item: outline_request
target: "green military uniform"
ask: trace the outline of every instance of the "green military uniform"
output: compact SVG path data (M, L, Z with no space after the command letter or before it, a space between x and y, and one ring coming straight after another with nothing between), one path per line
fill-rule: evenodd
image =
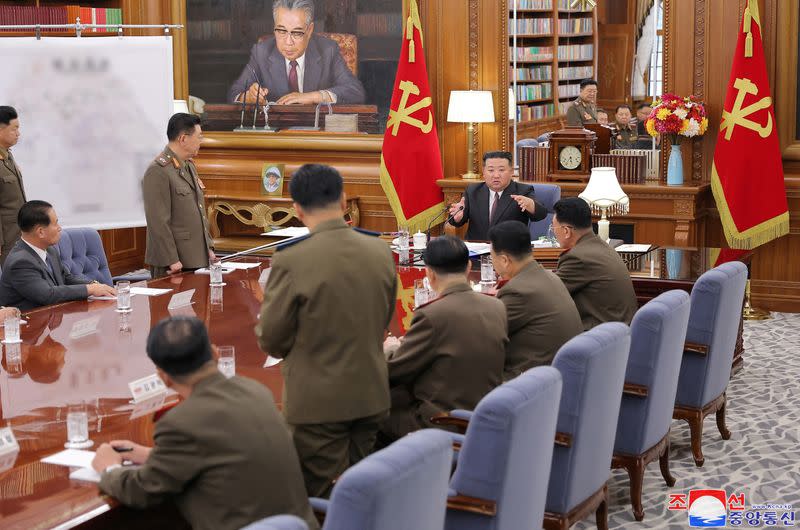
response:
M582 99L578 98L569 106L567 113L566 112L567 125L572 126L581 126L585 124L597 124L597 109L595 105L584 102Z
M0 241L2 245L0 252L0 266L4 262L7 256L20 236L20 231L17 221L18 212L26 200L21 172L17 166L10 151L0 146Z
M396 271L391 252L385 242L352 229L341 219L334 219L315 226L308 238L276 253L272 263L272 270L265 290L260 319L255 330L261 350L285 360L281 365L284 380L283 411L292 432L309 496L327 496L332 486L332 480L372 451L379 425L390 407L387 366L383 351L383 338L396 304Z
M612 148L617 149L636 149L638 138L638 132L635 124L629 124L625 126L614 124L612 131Z
M213 249L213 243L209 233L205 207L203 187L193 162L180 160L168 146L149 166L143 178L143 193L147 226L147 240L145 262L151 266L154 277L164 276L169 266L180 261L185 269L194 269L209 266L209 249Z

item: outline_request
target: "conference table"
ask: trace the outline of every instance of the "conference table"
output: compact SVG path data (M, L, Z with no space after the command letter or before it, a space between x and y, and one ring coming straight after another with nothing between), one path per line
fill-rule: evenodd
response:
M270 259L248 257L242 261L257 262L258 266L224 275L225 287L211 289L208 275L189 273L147 282L148 287L173 290L160 296L134 295L130 314L117 313L115 301L77 301L23 312L21 353L9 361L9 345L3 344L4 353L0 375L0 427L11 427L21 449L14 455L0 455L0 526L4 529L74 528L181 528L186 526L171 502L150 510L133 510L100 493L96 484L69 479L70 468L43 463L39 460L62 450L66 437L66 406L81 400L89 405L89 434L95 445L115 439L125 439L151 446L155 411L173 406L179 398L173 393L134 405L127 383L156 373L145 352L147 334L154 324L172 314L193 314L205 322L213 344L234 346L237 375L253 378L270 388L279 407L283 388L279 365L265 366L266 356L259 349L253 332L264 294L258 280ZM672 287L690 289L695 277L715 263L714 253L708 249L680 249L680 253L667 253L666 249L654 249L649 252L625 255L641 303ZM395 314L389 331L400 337L410 325L414 306L414 280L424 278L424 268L398 266L398 288ZM174 311L167 308L172 295L194 289L192 305ZM553 268L562 249L537 249L534 254L546 267ZM87 320L96 325L96 332L80 336L75 330L86 329ZM479 266L469 278L479 286Z

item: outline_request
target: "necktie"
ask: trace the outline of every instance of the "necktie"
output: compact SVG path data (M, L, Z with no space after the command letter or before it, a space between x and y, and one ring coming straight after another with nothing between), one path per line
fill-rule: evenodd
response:
M289 74L289 87L291 92L299 92L298 75L297 69L298 65L297 60L292 60L290 63L291 68Z
M494 192L494 200L491 207L490 211L490 215L489 219L490 223L494 220L494 218L497 208L499 200L500 197L498 192Z
M57 284L57 280L55 277L54 271L52 265L49 254L47 254L45 260L45 264L48 271L49 271L53 278L56 282Z

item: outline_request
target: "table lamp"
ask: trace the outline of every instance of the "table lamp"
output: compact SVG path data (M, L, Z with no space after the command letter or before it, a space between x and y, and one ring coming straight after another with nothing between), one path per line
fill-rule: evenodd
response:
M617 179L615 168L611 167L596 167L591 169L591 174L586 189L578 196L588 203L595 214L600 214L601 218L598 223L598 236L604 241L609 240L609 221L606 215L626 215L629 211L629 198L622 189Z
M467 123L467 171L462 177L466 179L478 179L479 175L474 172L474 144L475 123L486 123L495 121L492 95L491 91L451 91L448 109L447 121L457 123Z

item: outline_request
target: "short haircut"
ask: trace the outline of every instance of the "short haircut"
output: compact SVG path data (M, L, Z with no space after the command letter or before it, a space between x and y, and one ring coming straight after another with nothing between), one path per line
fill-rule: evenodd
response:
M618 105L615 110L615 113L618 113L620 109L627 109L632 112L632 110L630 106L626 104L620 104L622 105Z
M650 103L644 102L637 105L637 110L640 110L646 107L648 108L652 108L652 106Z
M273 19L276 19L277 10L280 8L284 8L288 10L303 10L306 15L306 24L309 25L314 21L315 8L313 0L273 0Z
M514 220L509 220L497 224L489 229L488 236L491 242L492 248L496 254L504 253L516 260L522 260L531 255L531 244L529 228L522 222Z
M599 108L596 110L596 114L606 114L608 117L608 113L605 109Z
M309 210L324 208L331 206L341 200L343 189L343 181L341 176L335 168L320 164L304 164L292 176L289 187L292 199L303 208Z
M457 274L466 272L469 262L469 252L464 242L455 236L446 235L432 239L427 245L423 253L423 257L425 264L438 274Z
M212 360L211 344L205 326L202 321L195 317L176 316L161 320L149 333L146 348L147 354L154 364L169 375L178 377L190 375Z
M46 227L50 226L50 220L49 211L53 208L51 204L45 201L37 200L32 200L25 203L20 209L17 216L17 222L21 231L25 232L29 232L39 225Z
M196 126L201 124L200 117L196 115L185 113L176 113L169 119L167 130L167 137L170 142L177 140L182 134L193 135Z
M9 106L0 106L0 125L10 125L11 121L18 118L18 113L13 107Z
M591 210L587 202L579 197L572 197L563 199L555 203L553 209L555 213L555 217L560 224L570 225L577 229L582 229L591 228L592 224Z
M585 79L580 82L580 90L582 90L587 86L592 85L596 87L598 84L597 80L592 79L588 78L590 79Z
M482 160L484 166L488 159L504 159L508 161L509 165L513 165L513 156L511 152L505 151L491 151L484 153Z

